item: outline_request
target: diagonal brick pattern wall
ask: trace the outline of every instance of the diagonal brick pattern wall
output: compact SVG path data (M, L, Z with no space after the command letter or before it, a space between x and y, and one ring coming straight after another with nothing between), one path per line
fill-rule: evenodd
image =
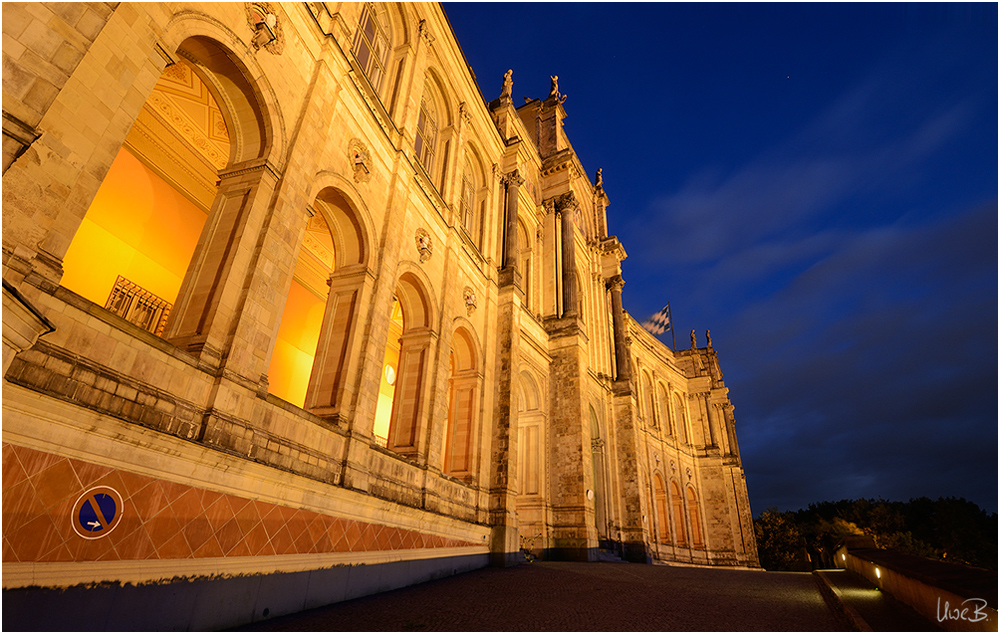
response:
M255 556L320 553L355 553L371 551L472 546L476 544L406 529L341 518L197 488L4 443L3 448L3 562L105 561ZM77 501L84 492L96 486L111 487L121 495L123 506L121 522L101 539L83 539L71 528Z

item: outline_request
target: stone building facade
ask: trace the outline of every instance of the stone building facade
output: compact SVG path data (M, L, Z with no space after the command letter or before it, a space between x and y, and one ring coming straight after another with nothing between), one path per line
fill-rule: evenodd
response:
M84 629L135 628L133 595L165 607L157 629L224 627L487 565L513 565L526 555L594 561L602 548L629 560L757 567L756 547L728 392L712 345L674 352L650 336L621 308L623 247L609 231L603 181L590 179L563 130L564 98L554 77L549 95L514 106L509 72L496 99L484 100L441 7L435 4L259 3L3 3L3 574L5 627L43 625L59 611L41 609L82 593L96 619Z

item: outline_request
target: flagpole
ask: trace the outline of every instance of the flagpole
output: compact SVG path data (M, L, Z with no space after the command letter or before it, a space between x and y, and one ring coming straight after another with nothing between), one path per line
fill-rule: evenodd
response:
M673 319L670 308L670 303L668 300L667 306L668 322L670 325L671 333L672 337L673 351L676 352L675 327Z

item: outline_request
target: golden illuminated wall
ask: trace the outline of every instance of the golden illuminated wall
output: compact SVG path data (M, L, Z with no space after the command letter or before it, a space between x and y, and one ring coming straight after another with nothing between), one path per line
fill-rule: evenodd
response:
M373 432L381 444L387 439L393 402L396 390L396 379L399 369L400 343L399 339L403 330L403 315L400 302L396 300L393 306L392 317L382 367L378 400Z
M170 303L174 302L206 219L206 214L124 148L119 153L85 217L64 259L64 275L60 284L97 304L104 305L117 277L121 275Z
M307 289L297 280L293 280L279 329L268 373L269 392L299 407L303 407L310 375L317 347L326 302Z

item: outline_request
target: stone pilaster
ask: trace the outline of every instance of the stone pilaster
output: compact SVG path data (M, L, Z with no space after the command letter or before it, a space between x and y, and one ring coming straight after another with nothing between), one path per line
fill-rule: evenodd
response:
M500 568L520 564L520 540L516 514L518 488L517 477L517 458L518 418L515 391L520 332L520 297L512 278L501 279L501 287L498 294L497 321L496 407L492 435L492 441L488 521L491 528L491 564Z
M166 338L173 343L195 354L209 367L219 368L232 336L232 328L250 273L251 255L255 249L279 175L273 166L263 158L236 165L220 175L221 180L213 209L182 284L182 290L167 327Z

